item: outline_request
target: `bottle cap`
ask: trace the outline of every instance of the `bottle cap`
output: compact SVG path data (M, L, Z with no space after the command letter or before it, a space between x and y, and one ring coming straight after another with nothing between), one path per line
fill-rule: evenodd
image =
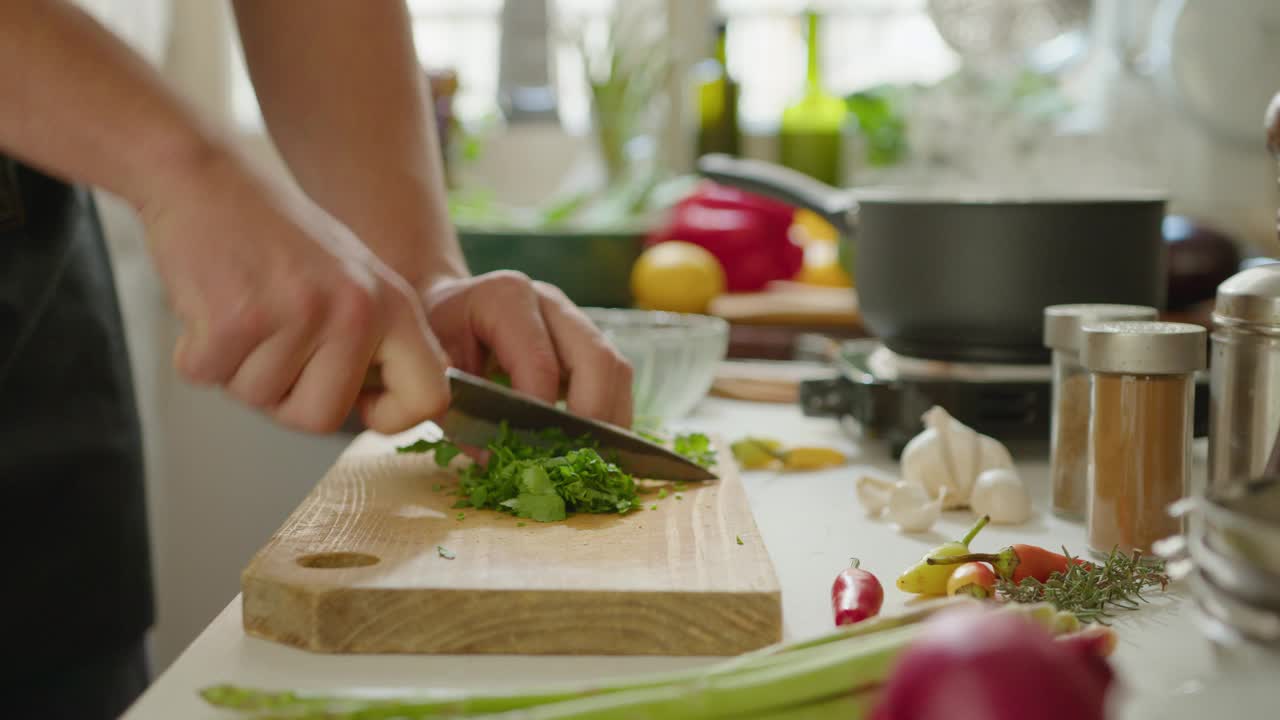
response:
M1184 323L1137 321L1108 321L1081 326L1081 362L1089 371L1131 374L1177 374L1192 373L1205 367L1207 363L1207 331L1199 325Z
M1044 345L1052 349L1080 352L1080 328L1086 324L1105 321L1150 321L1158 319L1157 308L1145 306L1118 304L1085 304L1063 304L1046 307L1044 311Z

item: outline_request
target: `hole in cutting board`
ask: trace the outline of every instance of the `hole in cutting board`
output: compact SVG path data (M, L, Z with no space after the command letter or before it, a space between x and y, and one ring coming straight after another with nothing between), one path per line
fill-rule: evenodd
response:
M309 568L326 569L336 569L371 566L379 562L380 558L369 554L352 552L329 552L306 555L297 558L296 562L301 566Z

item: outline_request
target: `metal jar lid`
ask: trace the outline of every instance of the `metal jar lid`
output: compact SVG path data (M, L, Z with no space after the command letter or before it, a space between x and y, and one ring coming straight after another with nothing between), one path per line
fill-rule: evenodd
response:
M1207 331L1199 325L1184 323L1137 321L1110 321L1082 325L1081 362L1090 371L1117 373L1146 374L1175 374L1192 373L1205 367L1207 363Z
M1080 327L1086 324L1107 321L1146 321L1158 319L1158 309L1151 307L1138 305L1091 303L1051 305L1044 309L1044 345L1052 349L1078 352L1080 343Z
M1219 285L1215 304L1214 319L1215 324L1240 324L1280 325L1280 263L1271 263L1250 268L1236 274Z

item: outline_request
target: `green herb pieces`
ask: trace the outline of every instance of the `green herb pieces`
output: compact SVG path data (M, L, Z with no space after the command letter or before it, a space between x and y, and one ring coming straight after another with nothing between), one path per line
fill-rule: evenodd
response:
M654 504L655 505L651 505L650 509L651 511L655 511L658 509L658 505Z
M466 516L464 512L459 512L456 516L456 520L460 521L465 519Z
M707 435L700 433L676 435L673 442L673 450L699 465L703 467L710 467L716 463L716 451Z
M1071 557L1064 548L1063 552L1069 559L1066 573L1054 572L1047 581L1042 583L1034 578L1024 578L1019 585L1003 578L997 581L997 592L1008 600L1021 603L1047 602L1059 610L1072 613L1082 622L1097 622L1105 624L1104 620L1112 615L1111 610L1132 610L1140 608L1139 601L1146 602L1143 591L1158 586L1163 590L1169 582L1162 561L1143 557L1139 551L1131 555L1113 550L1103 564L1083 565L1069 561Z
M677 501L684 499L682 497L682 495L678 494L674 496Z
M661 488L658 493L658 499L664 499L668 496L668 492L665 488Z
M586 437L574 439L557 430L546 431L531 437L519 435L504 424L497 438L489 444L490 457L487 465L473 463L461 471L456 508L468 507L494 509L539 522L551 522L565 519L572 512L609 513L625 513L637 508L637 488L634 478L600 455L594 442ZM400 450L404 452L436 451L438 462L445 447L457 448L444 441L428 442L420 441Z
M702 467L712 467L716 462L717 457L716 451L709 437L702 433L677 434L670 441L665 437L654 432L642 429L637 429L635 434L656 444L665 446L670 445L673 451L683 456Z
M448 549L443 546L438 545L436 549L439 556L445 559L452 560L456 557L455 553Z
M448 466L452 459L459 455L461 451L459 447L445 439L431 441L420 439L408 445L398 447L397 451L401 453L420 453L433 452L437 466L444 467Z
M735 536L737 546L738 545L744 545L744 543L741 537L739 536Z

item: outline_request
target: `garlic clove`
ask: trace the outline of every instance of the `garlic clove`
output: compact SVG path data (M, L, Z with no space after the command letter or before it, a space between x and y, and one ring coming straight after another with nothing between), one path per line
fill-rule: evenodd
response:
M855 486L857 497L869 516L875 517L879 515L889 503L889 500L894 484L888 481L869 476L860 476L856 482Z
M906 481L919 484L935 496L944 488L948 490L944 505L945 510L968 507L977 476L987 470L995 468L1014 468L1013 460L1007 448L996 439L981 434L956 419L940 406L933 406L921 416L926 428L905 445L900 461L902 477Z
M1020 478L1012 468L999 467L984 471L976 480L970 500L970 506L976 514L989 516L993 524L1020 524L1025 522L1031 517L1032 507L1030 496Z
M924 532L931 528L940 517L948 492L944 487L935 499L924 487L910 482L902 481L894 485L889 497L888 510L888 518L897 525L901 532Z

